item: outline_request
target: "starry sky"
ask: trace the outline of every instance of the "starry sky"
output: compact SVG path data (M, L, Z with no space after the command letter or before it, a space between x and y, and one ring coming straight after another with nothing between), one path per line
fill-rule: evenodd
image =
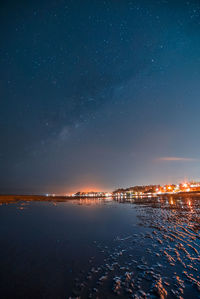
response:
M67 193L82 190L112 190L116 188L143 184L176 182L187 179L200 180L200 6L200 1L154 0L86 0L11 1L7 0L0 3L0 45L0 193Z

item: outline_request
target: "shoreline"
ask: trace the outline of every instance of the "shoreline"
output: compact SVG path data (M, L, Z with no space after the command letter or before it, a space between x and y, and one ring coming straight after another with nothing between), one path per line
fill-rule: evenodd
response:
M73 199L73 197L59 196L54 196L36 195L0 195L0 203L10 203L14 202L29 201L62 201L60 202L65 201Z
M103 199L107 198L103 196L101 197L83 197L75 196L77 197L71 196L63 196L59 195L55 196L48 195L50 196L40 195L28 195L8 194L0 194L0 203L11 203L25 201L43 201L48 202L46 201L53 202L63 202L71 200L84 199ZM184 198L188 196L193 197L199 197L200 199L200 192L179 192L181 193L171 194L162 194L156 195L158 194L152 194L150 198L148 195L146 196L139 197L135 196L131 197L127 197L127 199L136 199L140 198L144 200L144 199L155 198L166 198L172 197L175 199L182 197ZM113 196L112 197L113 199L117 199Z

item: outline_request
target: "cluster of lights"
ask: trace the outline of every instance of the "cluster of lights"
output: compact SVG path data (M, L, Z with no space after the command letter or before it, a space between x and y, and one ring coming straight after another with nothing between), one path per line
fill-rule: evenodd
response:
M200 183L193 183L185 182L183 183L182 183L174 185L175 184L169 185L161 186L157 188L156 189L155 193L159 194L166 193L172 193L187 192L196 191L200 191Z
M152 193L148 192L149 193L137 192L129 192L125 193L115 193L114 196L118 198L124 198L122 199L130 198L132 196L137 197L135 198L140 197L152 197Z
M66 194L65 196L80 197L92 197L90 198L104 197L108 198L114 196L118 198L125 198L134 196L135 197L150 197L154 194L172 194L182 192L200 191L200 182L196 183L197 182L183 182L185 183L167 185L154 187L154 190L148 191L132 191L128 190L124 190L120 192L112 192L114 193L106 192L92 192L94 191L86 192L80 192L69 195ZM47 194L49 193L45 194L47 197L54 197L57 195L55 194ZM143 186L145 190L146 187L150 187L148 186Z
M48 197L55 197L56 195L57 194L52 194L46 193L45 196Z
M111 197L112 195L112 193L106 192L78 192L80 193L76 193L72 194L72 197Z
M135 197L151 197L154 193L155 195L164 194L171 194L183 192L199 191L200 193L200 183L196 183L192 182L191 183L187 182L182 182L184 183L176 184L172 184L161 186L154 186L153 190L152 187L149 189L152 189L148 191L148 186L143 186L144 191L137 192L135 191L126 190L126 189L120 192L114 192L113 195L118 198L125 198L134 196ZM147 191L146 189L147 187Z

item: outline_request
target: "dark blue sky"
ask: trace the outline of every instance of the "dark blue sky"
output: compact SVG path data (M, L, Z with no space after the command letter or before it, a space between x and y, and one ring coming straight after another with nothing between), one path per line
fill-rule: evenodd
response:
M200 1L122 0L58 1L1 1L0 17L1 21L0 79L0 192L34 193L53 192L64 193L86 188L111 190L120 186L124 187L139 184L174 182L186 179L200 179L200 116Z

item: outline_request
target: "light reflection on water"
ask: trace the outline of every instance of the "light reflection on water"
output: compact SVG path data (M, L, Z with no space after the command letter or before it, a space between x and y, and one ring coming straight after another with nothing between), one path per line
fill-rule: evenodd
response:
M199 234L200 224L200 199L193 197L172 197L123 199L113 201L109 199L95 199L87 198L65 202L35 202L27 201L9 204L3 204L0 208L0 229L1 241L0 254L1 258L0 265L0 285L2 298L67 298L71 297L92 298L133 298L134 294L138 298L153 298L153 296L182 298L198 298L200 293L200 238Z

